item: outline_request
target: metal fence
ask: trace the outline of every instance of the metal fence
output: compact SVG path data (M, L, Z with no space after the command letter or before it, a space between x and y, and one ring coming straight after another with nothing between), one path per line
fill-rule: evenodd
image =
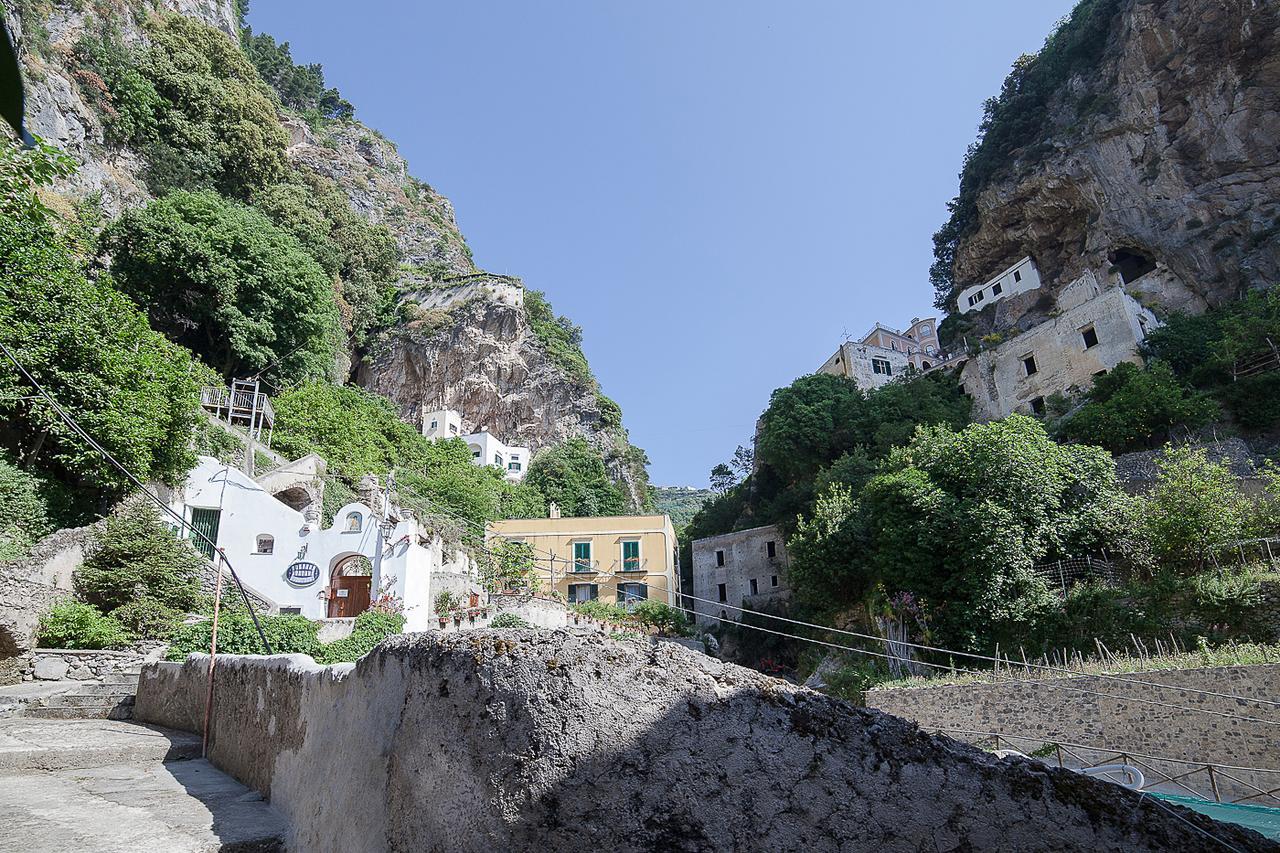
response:
M1110 583L1117 583L1120 579L1120 573L1113 563L1102 557L1085 556L1060 560L1037 566L1033 570L1051 586L1059 590L1064 597L1070 587L1080 582L1101 580Z
M996 751L1012 751L1057 767L1081 771L1091 771L1105 779L1123 784L1136 790L1162 794L1185 795L1221 803L1262 805L1280 808L1280 769L1256 768L1159 756L1126 750L1058 741L1042 736L1018 735L966 730L934 728L929 730ZM1109 768L1118 764L1136 768L1141 772L1141 782L1131 778L1112 778ZM1117 770L1115 777L1124 775Z

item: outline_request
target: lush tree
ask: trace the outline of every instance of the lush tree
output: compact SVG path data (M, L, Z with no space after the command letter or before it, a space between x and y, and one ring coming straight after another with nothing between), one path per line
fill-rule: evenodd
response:
M797 602L808 608L820 610L863 601L877 578L873 568L866 558L868 539L867 522L850 487L839 482L820 492L810 516L800 518L794 534L787 545L791 563L788 578Z
M347 197L331 180L306 170L296 173L291 181L272 185L254 194L253 204L275 223L290 233L330 276L339 277L339 306L345 329L357 344L363 344L372 328L389 324L394 316L399 253L394 236L385 226L370 223L353 210Z
M595 381L582 349L582 329L563 316L557 316L542 291L529 290L525 292L524 307L526 319L535 337L540 341L550 360L570 378L583 385L592 386Z
M277 43L273 37L264 33L254 34L246 24L241 30L241 40L245 52L261 76L276 93L285 106L302 113L309 118L334 119L351 119L354 115L354 107L340 95L337 89L326 87L322 65L315 63L303 66L294 63L288 41Z
M1098 444L1116 453L1145 448L1167 438L1175 427L1194 429L1212 421L1218 413L1218 406L1204 394L1193 392L1181 384L1168 364L1155 360L1144 369L1124 361L1107 374L1096 378L1082 405L1058 424L1056 431L1060 438Z
M140 600L150 600L175 611L194 612L203 601L199 575L206 561L186 540L178 539L149 503L136 500L106 519L103 529L97 536L83 564L74 571L73 585L80 598L112 616L117 609Z
M273 442L278 451L295 458L315 451L328 462L330 471L356 481L365 474L383 475L394 466L421 467L425 464L431 443L399 417L391 403L385 398L354 386L337 386L322 382L312 382L280 394L274 401L276 418Z
M556 502L564 516L586 516L619 515L626 511L626 502L621 490L611 481L600 454L582 437L573 437L563 443L540 450L534 457L525 478L526 483L540 492L548 502Z
M724 495L739 482L739 478L733 470L725 463L719 463L711 469L709 480L711 489L719 495Z
M273 224L260 212L207 191L193 193L180 191L128 212L105 230L102 246L113 258L112 271L116 284L147 312L153 327L205 357L228 378L264 371L279 382L325 377L331 373L339 320L331 280L292 235Z
M189 189L212 187L234 197L247 198L253 190L278 180L286 174L288 135L279 122L270 93L242 48L222 31L176 12L150 16L146 23L147 43L132 48L122 44L118 33L108 22L99 33L87 35L76 47L83 78L114 140L143 150L148 162L148 184L155 194L174 188Z
M1209 461L1204 448L1169 447L1157 457L1157 481L1141 503L1142 531L1157 569L1183 572L1203 568L1213 555L1215 548L1240 539L1248 529L1251 502L1240 491L1238 482L1226 465Z
M178 482L193 463L186 441L199 415L199 388L214 377L187 352L153 331L131 300L102 283L90 282L58 228L58 221L39 201L34 187L66 172L65 161L48 147L21 153L8 143L0 143L0 314L0 339L83 428L140 479ZM0 359L0 445L8 448L24 469L45 472L63 483L75 486L81 503L107 503L130 487L128 480L70 429L7 359Z
M910 444L891 453L884 470L866 485L860 499L868 531L867 559L887 589L908 591L925 604L930 620L948 646L986 647L1003 636L1020 634L1047 606L1047 588L1032 569L1044 560L1095 553L1113 542L1128 501L1116 483L1111 457L1098 447L1055 444L1036 420L1015 414L1004 421L972 425L958 432L943 426L921 428Z

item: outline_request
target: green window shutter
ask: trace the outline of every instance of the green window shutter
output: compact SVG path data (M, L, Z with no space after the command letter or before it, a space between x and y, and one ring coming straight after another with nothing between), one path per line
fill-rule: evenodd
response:
M210 560L214 559L215 551L209 541L205 541L204 537L216 544L219 528L221 511L217 509L193 508L191 518L191 526L195 533L191 537L192 544Z
M589 570L591 567L591 542L576 542L573 547L574 552L575 570Z
M623 541L622 546L623 570L638 570L640 567L640 543L637 539L630 541Z

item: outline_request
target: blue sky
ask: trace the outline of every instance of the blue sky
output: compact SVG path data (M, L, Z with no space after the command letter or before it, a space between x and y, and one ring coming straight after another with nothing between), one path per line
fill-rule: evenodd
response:
M816 369L847 334L861 336L876 320L897 328L931 311L931 235L944 219L964 150L974 137L983 99L995 93L1016 56L1037 50L1072 0L868 3L851 0L543 0L471 0L444 2L252 0L249 23L291 44L296 61L323 63L328 81L356 105L358 117L395 141L414 174L450 197L479 266L518 276L585 329L585 351L606 392L621 404L633 442L648 450L656 485L705 485L708 471L748 440L772 390Z

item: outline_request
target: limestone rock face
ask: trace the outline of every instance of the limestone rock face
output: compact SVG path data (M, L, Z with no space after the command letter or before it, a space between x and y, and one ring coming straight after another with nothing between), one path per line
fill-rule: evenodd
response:
M370 221L385 225L396 235L404 264L413 267L431 266L438 272L463 274L475 271L470 252L456 224L453 209L449 200L409 174L408 165L392 143L360 122L341 123L315 133L297 118L284 118L284 123L293 138L288 157L296 166L310 170L333 180L346 192L354 210Z
M356 370L357 383L394 401L407 421L420 427L423 413L450 408L462 413L464 430L488 429L507 443L539 449L581 435L602 452L613 479L621 485L631 505L639 508L644 502L642 475L628 460L626 434L606 426L595 389L570 378L553 363L530 328L523 307L523 290L492 278L464 299L437 302L449 315L443 327L434 329L421 320L412 322L392 332Z
M1086 76L1071 79L1052 100L1050 126L1040 142L1021 151L978 197L978 228L959 243L954 270L957 286L979 283L1026 254L1036 259L1050 294L1091 270L1103 284L1122 283L1114 266L1117 251L1135 252L1157 264L1159 270L1126 287L1139 299L1160 308L1195 311L1280 279L1280 82L1280 5L1252 0L1123 0L1112 23L1104 58ZM1025 306L1003 305L996 323L994 307L982 313L988 327L1010 327L1035 303L1030 299Z

